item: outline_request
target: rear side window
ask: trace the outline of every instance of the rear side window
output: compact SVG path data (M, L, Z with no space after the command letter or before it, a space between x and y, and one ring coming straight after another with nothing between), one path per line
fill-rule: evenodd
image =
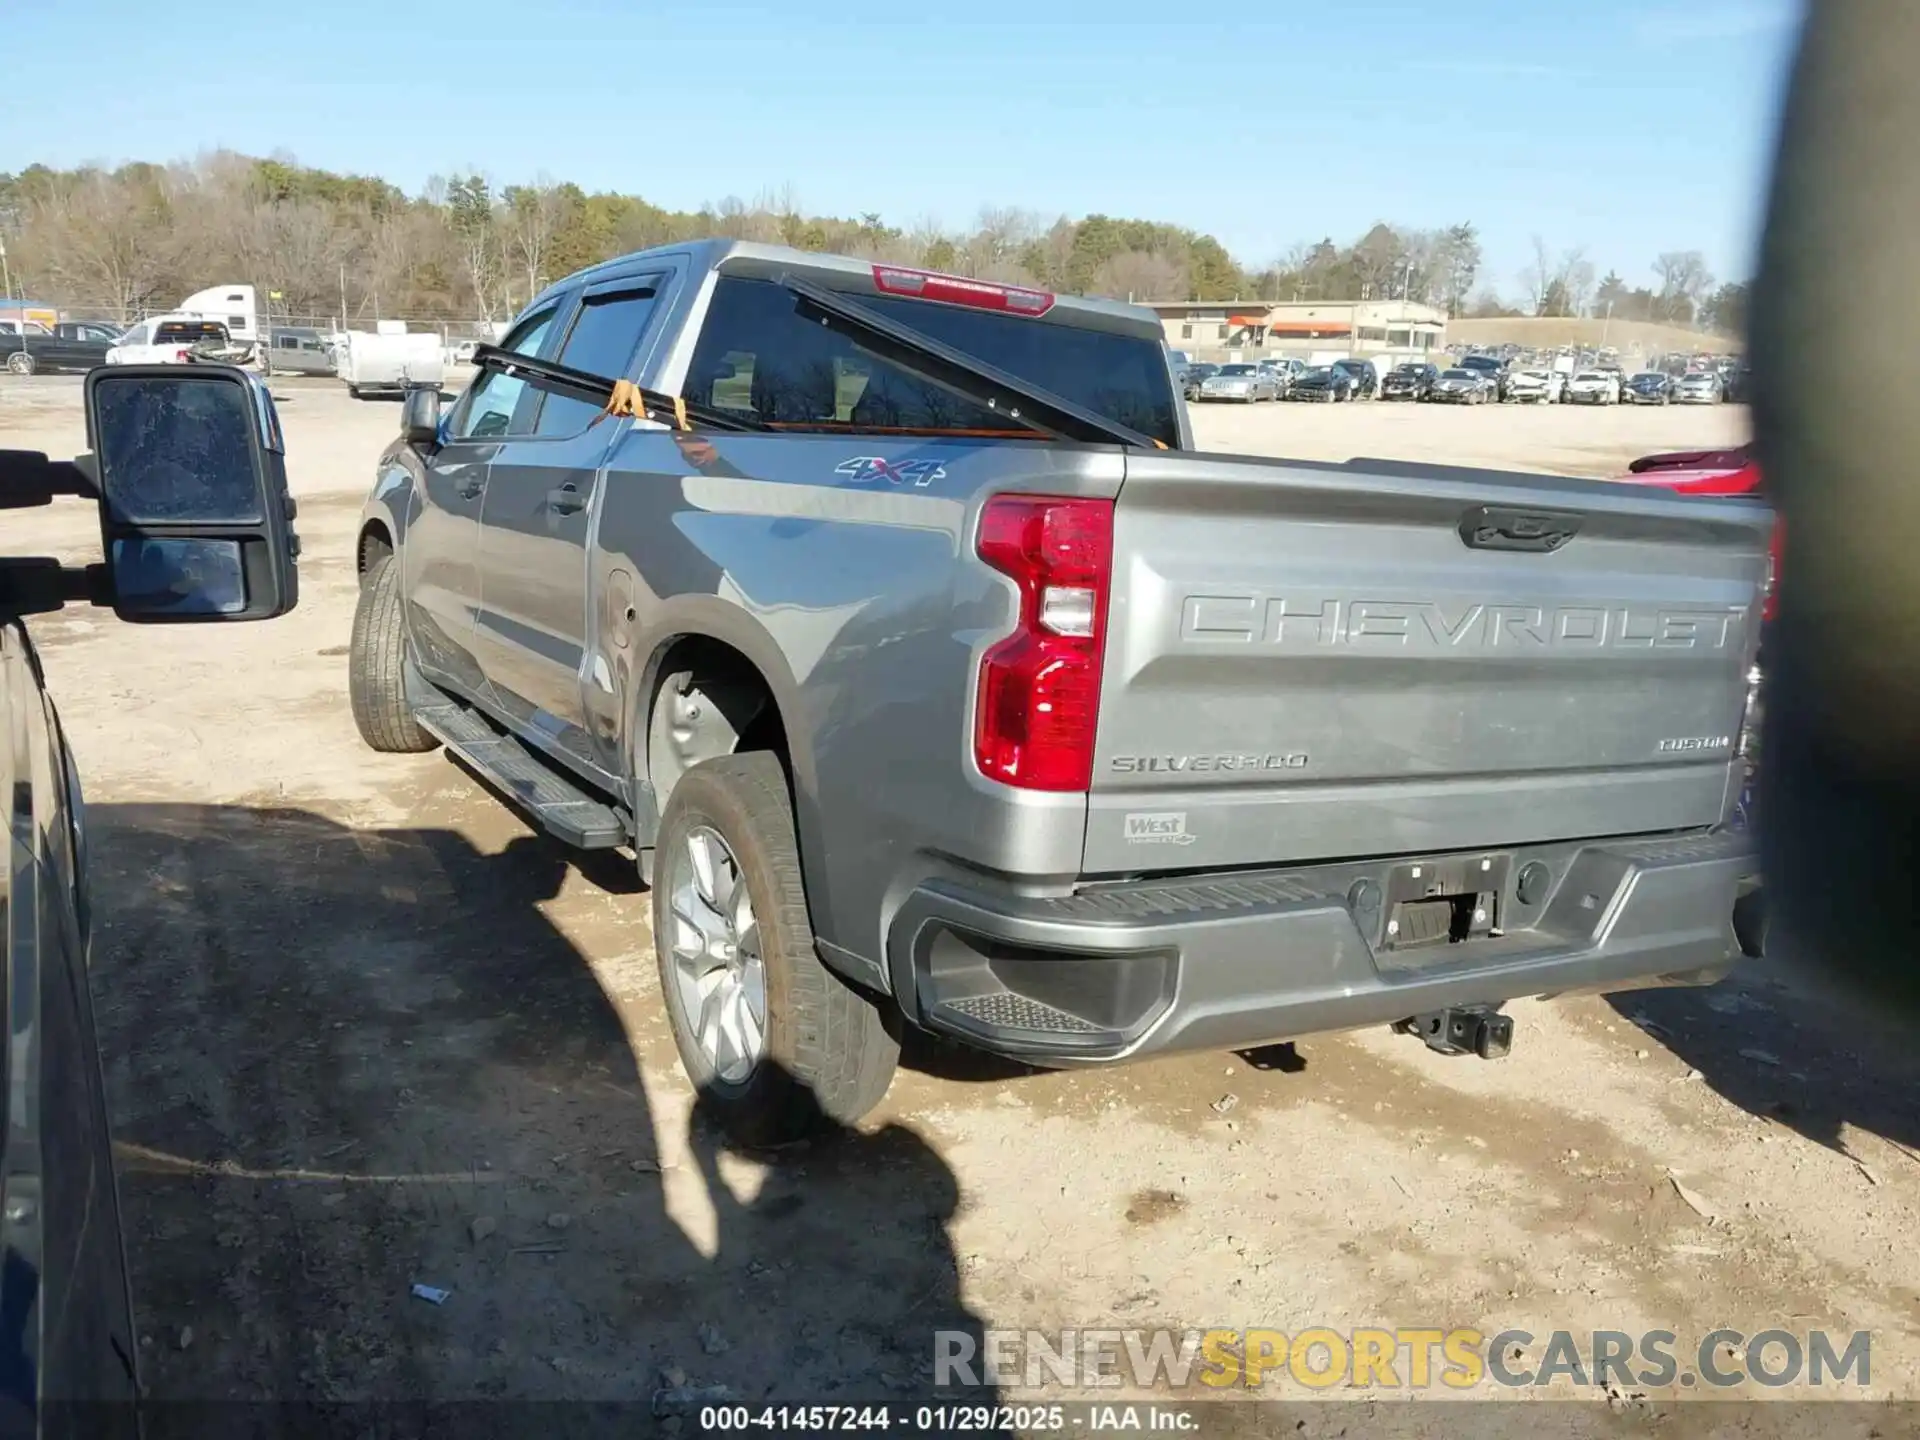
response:
M1001 416L931 385L859 350L850 340L796 315L793 296L775 282L723 276L718 282L686 380L685 395L694 402L743 413L772 425L803 429L852 429L1020 436L1030 435ZM964 352L1174 447L1179 443L1174 397L1162 340L1079 328L1032 318L896 296L858 295L858 302Z
M650 280L585 298L556 359L570 367L608 378L629 378L629 368L640 339L653 312L657 296L656 282ZM556 391L544 390L534 433L544 436L571 436L584 430L603 409L598 404Z

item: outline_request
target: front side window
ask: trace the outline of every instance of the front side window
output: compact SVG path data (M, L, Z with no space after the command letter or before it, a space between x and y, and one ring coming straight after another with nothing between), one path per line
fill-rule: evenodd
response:
M526 385L525 379L486 369L473 383L449 424L449 439L492 439L506 436ZM558 312L558 305L552 305L525 319L504 341L501 348L521 355L537 355Z
M612 379L625 378L656 301L658 289L653 281L634 281L630 287L586 296L557 358L568 367ZM601 411L602 406L569 394L550 390L543 392L533 433L544 436L570 436L582 432Z

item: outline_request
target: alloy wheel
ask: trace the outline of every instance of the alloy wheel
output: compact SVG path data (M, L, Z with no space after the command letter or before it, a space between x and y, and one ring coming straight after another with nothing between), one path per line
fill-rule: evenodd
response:
M672 972L680 1005L699 1051L717 1079L729 1084L745 1083L766 1053L767 1007L766 977L757 922L740 863L725 839L709 826L690 827L673 857L668 881L674 932L671 938Z

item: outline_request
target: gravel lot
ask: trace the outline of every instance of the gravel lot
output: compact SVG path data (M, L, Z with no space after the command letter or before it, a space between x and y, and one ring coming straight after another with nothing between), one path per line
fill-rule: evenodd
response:
M357 508L398 412L317 382L277 381L305 547L301 609L270 626L140 629L79 609L32 624L85 776L98 924L95 983L118 1136L146 1381L164 1397L638 1398L669 1368L755 1396L927 1395L935 1328L1413 1326L1679 1332L1683 1345L1716 1328L1874 1331L1871 1394L1920 1399L1919 1115L1912 1042L1811 993L1774 960L1713 989L1518 1003L1515 1053L1499 1064L1443 1059L1386 1032L1320 1038L1269 1053L1194 1057L1099 1073L1030 1074L925 1044L864 1131L776 1159L729 1153L692 1113L656 993L645 897L629 864L578 862L535 836L442 756L376 757L356 741L344 691ZM1736 442L1745 413L1730 409L1440 408L1362 404L1197 411L1206 448L1333 459L1365 455L1603 474L1646 451ZM0 379L0 444L70 454L84 445L77 381ZM71 502L9 516L11 552L93 557L94 511ZM415 1280L454 1292L440 1307L408 1297ZM1697 1406L1659 1433L1707 1433Z

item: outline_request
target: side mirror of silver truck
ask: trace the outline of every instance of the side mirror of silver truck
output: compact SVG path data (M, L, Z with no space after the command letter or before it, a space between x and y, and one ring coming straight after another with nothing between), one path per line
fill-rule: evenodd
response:
M271 394L258 378L234 367L209 365L134 365L95 368L85 378L87 427L98 494L111 605L118 619L138 623L188 623L271 619L297 605L299 541L291 526L296 510L286 482L283 437Z

